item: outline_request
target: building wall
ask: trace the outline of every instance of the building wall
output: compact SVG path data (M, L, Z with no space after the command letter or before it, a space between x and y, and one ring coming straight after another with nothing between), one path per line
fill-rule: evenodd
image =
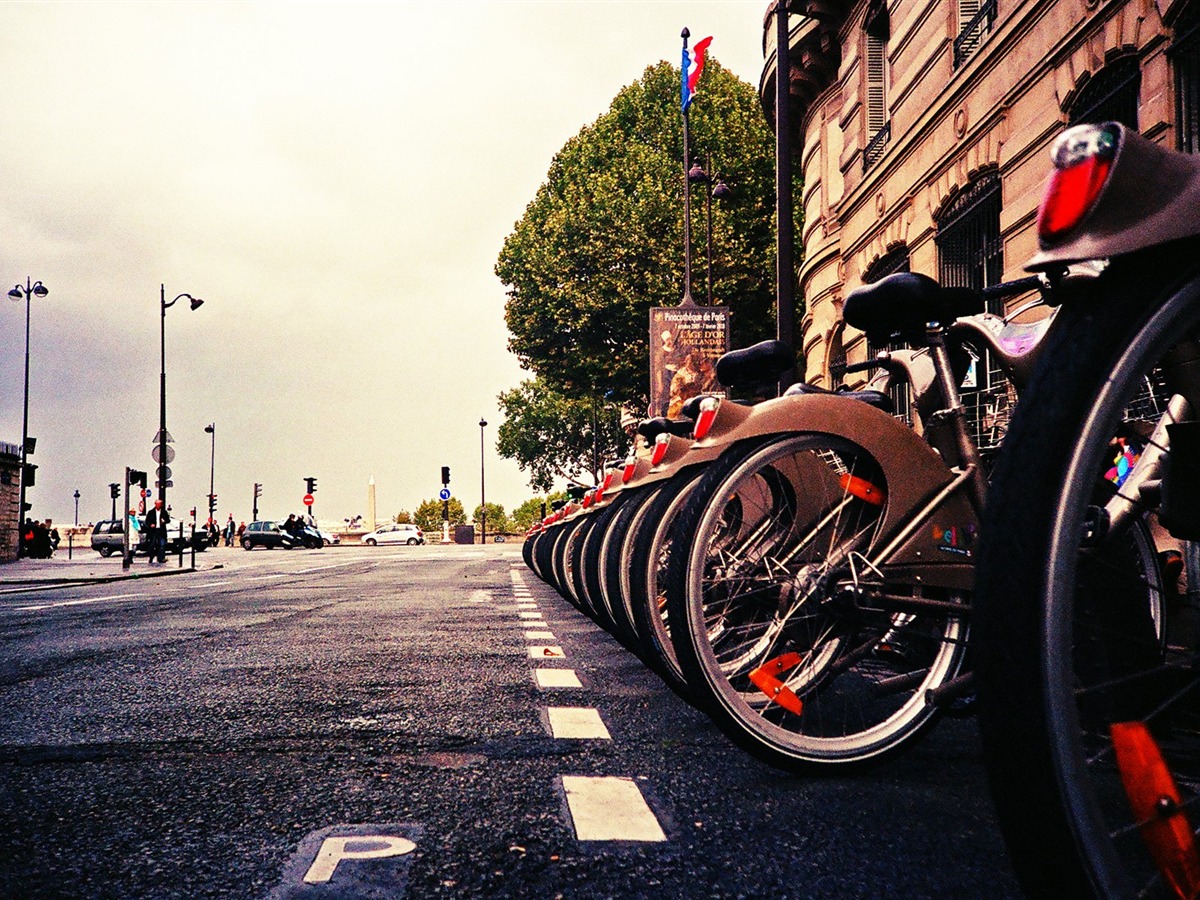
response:
M883 0L836 3L792 2L791 31L791 87L803 181L804 255L798 275L806 307L801 326L806 381L830 385L829 361L843 351L850 362L866 358L866 340L854 332L841 333L841 304L845 294L862 283L863 273L893 247L907 246L912 270L938 276L937 218L979 172L993 167L1001 178L1001 230L1004 280L1017 277L1036 248L1035 217L1052 141L1068 122L1068 110L1082 86L1116 55L1135 53L1142 71L1137 124L1145 136L1174 145L1174 86L1168 56L1171 22L1188 0L997 0L993 25L964 64L954 67L954 39L960 33L959 0L891 0L885 4L891 29L886 41L887 92L890 138L881 156L864 171L863 152L866 146L865 19ZM774 47L772 5L765 23L763 100L773 118ZM813 36L817 20L827 36L819 47ZM824 85L815 73L828 71Z
M0 563L12 562L18 558L19 543L19 489L20 451L19 446L0 442Z

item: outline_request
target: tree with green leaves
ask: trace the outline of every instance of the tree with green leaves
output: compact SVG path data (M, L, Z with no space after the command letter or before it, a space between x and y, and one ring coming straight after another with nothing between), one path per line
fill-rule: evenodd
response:
M486 525L489 533L504 533L510 529L509 521L503 506L489 501L486 505ZM478 529L481 524L481 514L484 508L482 504L474 509L472 520Z
M527 500L514 509L510 516L510 521L515 531L523 533L529 530L535 522L539 521L550 511L552 502L557 499L562 499L566 496L562 491L542 496L536 496ZM545 506L545 513L542 512Z
M425 532L440 534L442 530L443 516L443 501L436 499L429 499L421 502L417 507L414 514L415 523ZM466 524L466 514L462 503L456 497L447 502L449 506L449 519L451 527L462 524Z
M500 395L499 403L505 417L497 432L497 450L504 457L514 459L522 470L529 474L530 484L535 490L548 491L557 480L577 481L587 475L592 483L597 482L606 460L627 453L629 439L620 429L618 409L612 404L589 398L574 400L552 387L538 376Z
M644 408L649 382L648 313L651 307L678 305L684 288L682 233L684 175L678 68L660 61L617 95L608 111L568 141L552 161L547 177L503 246L495 271L507 287L506 322L510 332L509 348L537 378L516 390L529 396L548 387L570 401L603 398ZM741 81L710 58L689 113L693 158L702 160L734 190L733 200L712 206L714 299L732 310L732 341L739 347L774 335L774 144L754 86ZM693 286L703 286L705 274L703 190L693 192ZM554 457L578 420L548 395L543 419L561 415L559 440L549 443L542 455ZM554 463L537 469L541 487ZM705 291L693 288L693 295L703 302ZM516 451L511 440L502 455Z
M413 519L412 514L406 510L402 510L394 516L392 520L394 524L413 524Z

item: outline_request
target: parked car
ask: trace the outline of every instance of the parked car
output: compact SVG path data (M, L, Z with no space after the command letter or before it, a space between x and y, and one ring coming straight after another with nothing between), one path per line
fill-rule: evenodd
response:
M318 532L322 539L325 546L336 545L340 544L340 536L329 531L323 528L318 528Z
M371 546L379 544L397 543L411 545L425 544L424 532L415 524L390 524L381 526L374 531L362 536L362 543Z
M250 550L257 546L262 546L271 549L279 547L290 549L299 543L294 537L283 530L277 522L261 520L250 523L242 534L241 545L245 550Z
M95 524L91 535L90 546L104 557L123 552L123 524L121 520L101 520ZM178 553L193 546L197 552L202 552L209 547L208 533L202 529L192 532L190 526L185 526L181 537L178 525L168 526L167 547L167 554ZM137 535L138 541L133 548L133 553L149 553L148 543L144 539L144 530L139 530Z

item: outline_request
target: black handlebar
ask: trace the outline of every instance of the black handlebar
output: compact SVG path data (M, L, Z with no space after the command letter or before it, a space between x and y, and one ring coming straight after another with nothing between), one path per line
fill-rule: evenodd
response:
M873 357L864 361L856 363L849 363L844 368L844 373L849 374L872 369L877 367L882 363L877 359Z
M1006 282L1000 283L983 288L980 294L987 299L1000 298L1012 296L1032 290L1040 290L1045 286L1041 276L1033 275Z

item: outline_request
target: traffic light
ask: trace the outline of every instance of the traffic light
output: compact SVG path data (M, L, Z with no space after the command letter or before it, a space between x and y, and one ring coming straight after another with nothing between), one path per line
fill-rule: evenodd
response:
M254 497L256 500L261 497L262 493L262 485L259 483L254 483Z
M143 490L145 490L147 486L147 472L131 469L129 472L129 481L130 485L136 484Z
M306 477L304 480L307 486L307 493L311 494L315 492L317 483L317 478L313 477Z
M217 508L217 496L214 492L214 494L209 495L209 514L211 518L213 516Z
M26 487L31 487L35 485L36 481L36 471L38 467L34 464L26 463L24 467L24 474L23 479Z
M116 483L109 483L110 491L110 495L111 499L118 499L120 496L120 485Z
M447 466L441 466L441 483L444 485L449 485L450 481L450 468Z

